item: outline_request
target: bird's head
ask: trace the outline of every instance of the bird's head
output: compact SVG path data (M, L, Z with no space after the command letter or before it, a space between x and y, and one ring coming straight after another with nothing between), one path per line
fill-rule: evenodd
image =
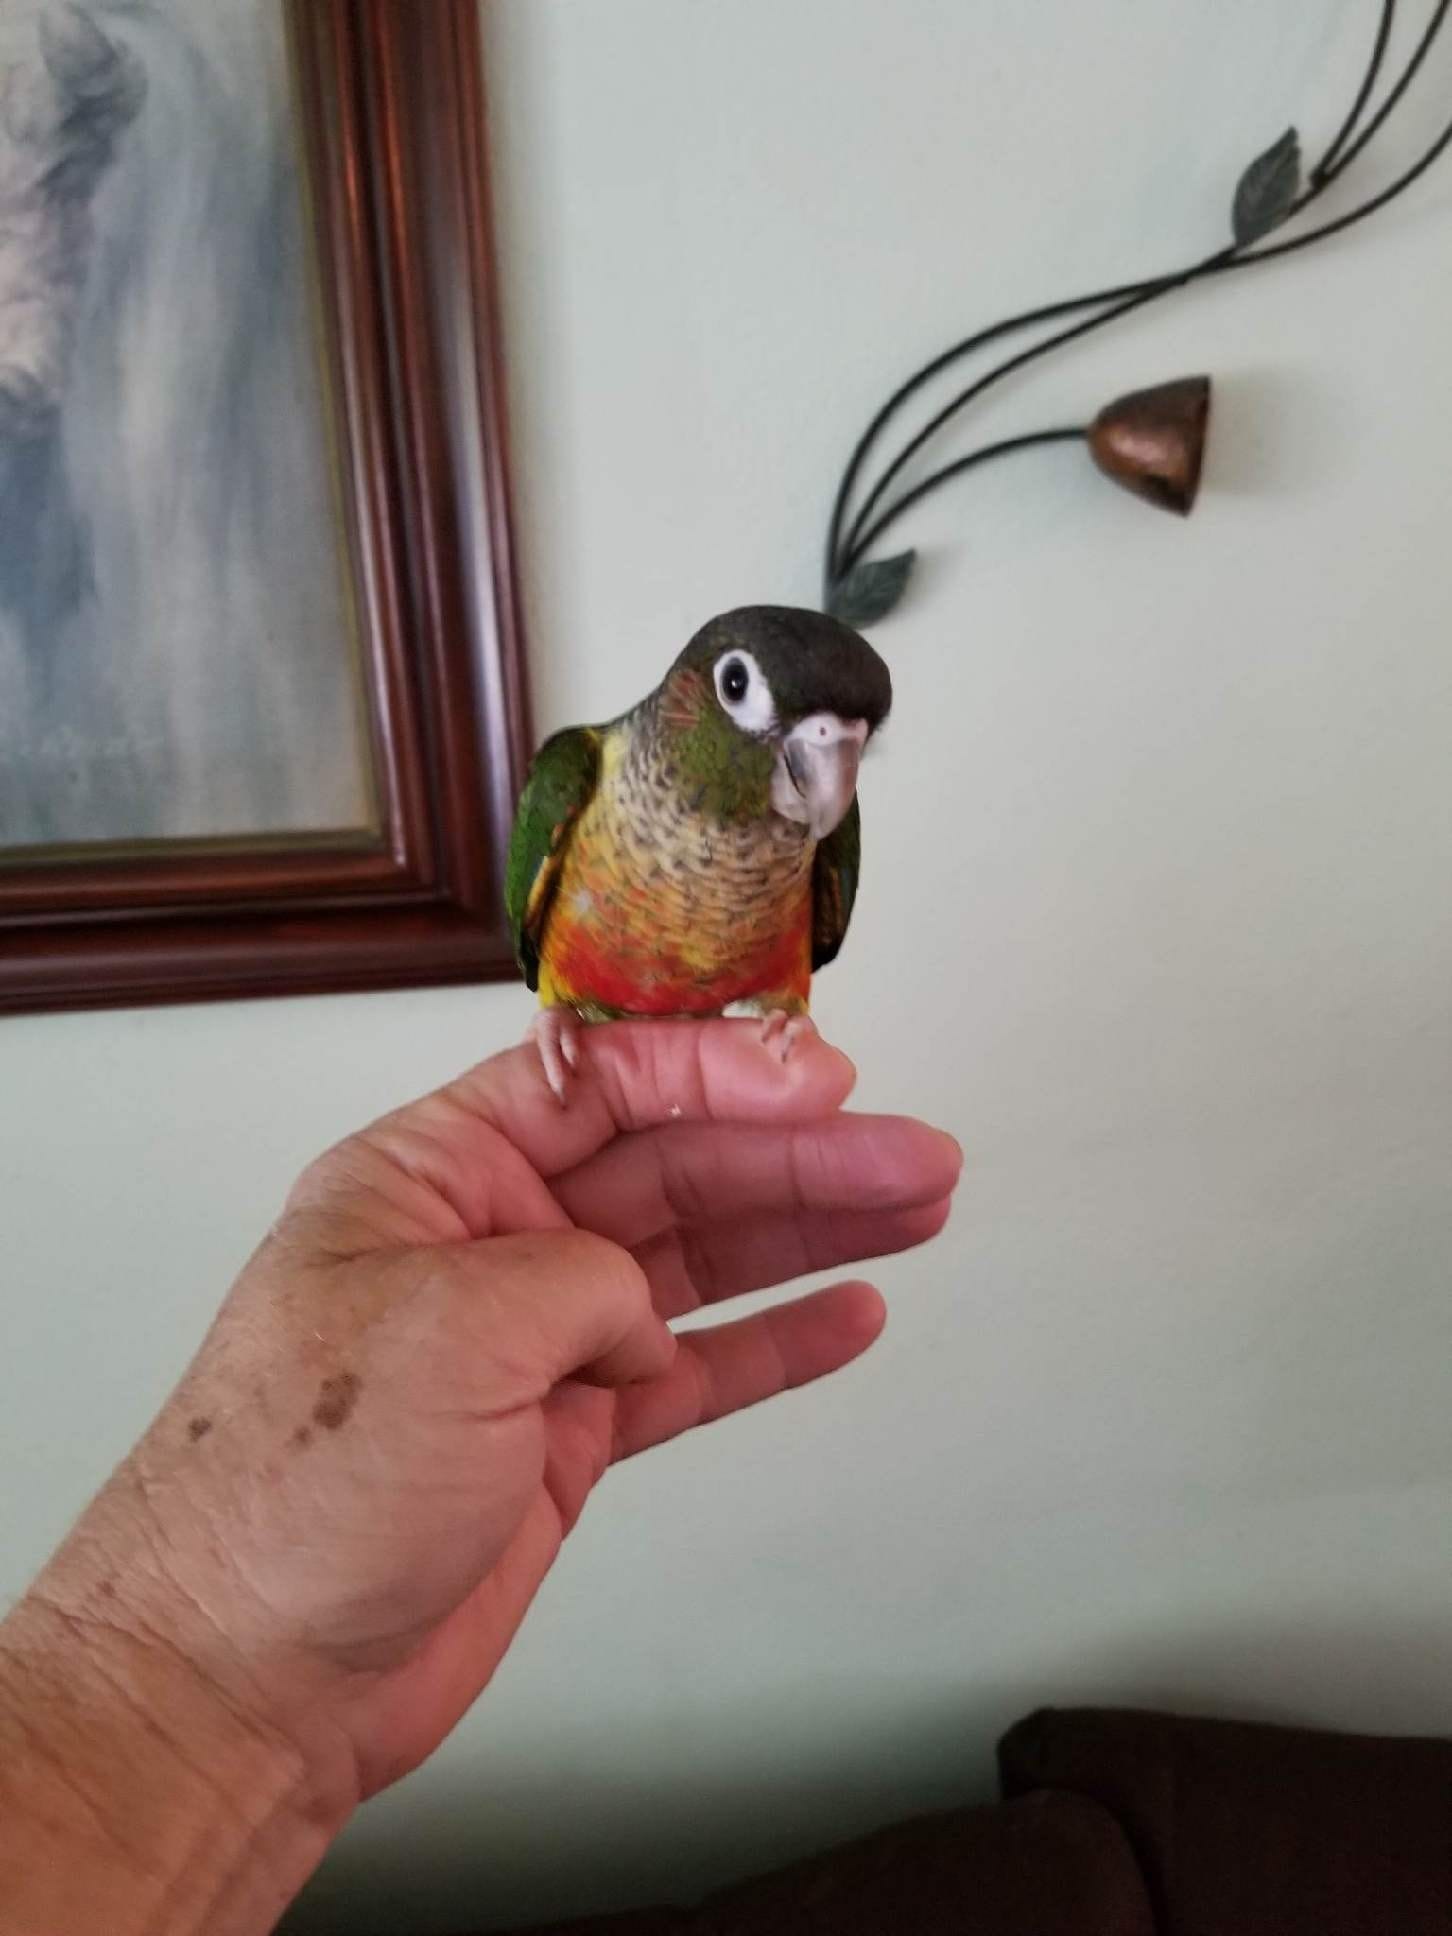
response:
M703 789L707 803L725 818L747 818L770 811L804 827L815 841L830 835L852 805L863 747L886 718L892 701L888 667L863 637L839 620L805 609L757 606L733 610L706 623L683 650L659 690L659 719L674 738L683 779Z

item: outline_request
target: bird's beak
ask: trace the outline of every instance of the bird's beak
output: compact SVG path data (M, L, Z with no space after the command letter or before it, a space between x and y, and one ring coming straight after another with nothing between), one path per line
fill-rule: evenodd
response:
M806 826L814 840L823 840L838 826L850 808L855 793L861 754L870 732L864 719L847 720L826 711L805 717L781 742L772 787L772 806L783 817Z

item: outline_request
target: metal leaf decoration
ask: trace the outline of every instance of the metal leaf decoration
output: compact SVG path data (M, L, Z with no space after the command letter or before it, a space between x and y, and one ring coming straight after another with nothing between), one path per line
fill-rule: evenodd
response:
M883 559L860 561L833 585L828 608L830 615L856 628L870 625L888 614L899 602L915 562L916 552L910 549Z
M1298 133L1293 126L1246 168L1236 188L1232 214L1234 241L1243 248L1277 228L1290 214L1299 192L1301 181L1301 157Z

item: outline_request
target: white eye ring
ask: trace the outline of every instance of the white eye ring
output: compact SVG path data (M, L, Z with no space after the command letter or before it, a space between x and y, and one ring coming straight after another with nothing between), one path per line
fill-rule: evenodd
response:
M769 685L758 663L749 651L737 648L724 653L714 667L715 690L721 707L741 730L754 736L766 735L776 727L776 712ZM744 691L733 697L726 690L727 671L736 674L745 671L747 682Z

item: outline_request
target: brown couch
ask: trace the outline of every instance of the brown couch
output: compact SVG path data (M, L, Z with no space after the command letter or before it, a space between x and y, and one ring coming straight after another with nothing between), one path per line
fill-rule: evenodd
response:
M1452 1742L1357 1737L1130 1712L1044 1710L1017 1724L999 1744L1002 1802L920 1818L715 1894L693 1909L665 1908L554 1926L533 1936L1452 1936Z

